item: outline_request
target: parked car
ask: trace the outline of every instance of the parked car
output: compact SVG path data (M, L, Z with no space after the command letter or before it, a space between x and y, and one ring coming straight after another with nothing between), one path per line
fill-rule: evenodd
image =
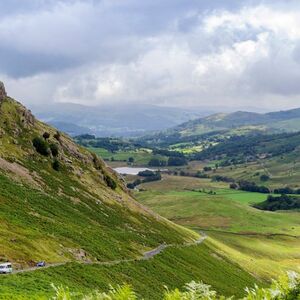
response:
M3 263L1 264L0 265L0 274L8 274L12 273L13 269L12 268L12 264L10 263Z
M36 266L37 267L45 267L46 265L45 261L41 261L37 263Z

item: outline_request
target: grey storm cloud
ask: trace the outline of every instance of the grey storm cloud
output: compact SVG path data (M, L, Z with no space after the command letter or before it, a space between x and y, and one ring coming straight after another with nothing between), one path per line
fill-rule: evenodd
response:
M57 1L51 0L0 1L0 76L7 84L12 95L29 102L40 103L48 101L73 102L87 104L134 102L174 105L225 105L232 107L253 105L258 106L263 105L267 108L271 104L280 108L296 106L300 99L299 79L300 35L300 3L294 0L280 1L253 1L218 0L214 1L184 0L88 0L84 1L74 0Z

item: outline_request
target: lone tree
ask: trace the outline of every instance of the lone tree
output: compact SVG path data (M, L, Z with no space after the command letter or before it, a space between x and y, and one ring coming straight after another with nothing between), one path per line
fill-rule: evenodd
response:
M133 157L129 157L128 160L129 163L134 163L134 158Z

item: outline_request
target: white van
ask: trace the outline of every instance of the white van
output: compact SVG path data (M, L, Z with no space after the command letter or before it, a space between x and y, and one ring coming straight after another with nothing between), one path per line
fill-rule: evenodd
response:
M13 270L12 267L11 263L4 263L0 264L0 274L7 274L12 273Z

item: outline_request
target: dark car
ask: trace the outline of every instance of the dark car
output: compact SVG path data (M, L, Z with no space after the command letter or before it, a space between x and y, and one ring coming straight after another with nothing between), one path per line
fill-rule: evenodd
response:
M41 261L37 263L36 266L39 267L45 267L46 265L45 261Z

